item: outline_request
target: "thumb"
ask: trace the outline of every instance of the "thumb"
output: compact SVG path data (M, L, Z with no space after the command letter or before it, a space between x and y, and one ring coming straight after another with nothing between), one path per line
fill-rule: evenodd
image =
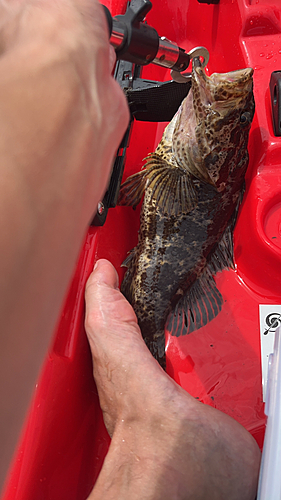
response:
M118 276L116 271L112 264L107 260L101 259L96 264L94 270L90 276L86 285L85 295L86 307L86 313L85 324L88 335L98 334L101 330L108 329L112 330L112 325L123 327L125 323L137 323L137 319L133 309L118 288Z
M102 284L107 285L111 288L117 289L119 285L118 275L114 267L108 260L104 259L99 259L96 263L93 271L88 280L86 288L86 294L87 292L87 288L93 285L104 283Z

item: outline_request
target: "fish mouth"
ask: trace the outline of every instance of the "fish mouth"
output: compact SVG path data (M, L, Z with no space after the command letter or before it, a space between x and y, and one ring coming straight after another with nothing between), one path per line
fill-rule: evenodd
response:
M198 57L193 60L193 72L192 70L193 87L196 85L200 92L201 105L211 106L215 109L225 108L223 107L226 102L228 107L236 105L242 100L246 98L252 90L253 84L252 75L253 77L253 68L246 68L225 73L214 73L210 76L206 75Z

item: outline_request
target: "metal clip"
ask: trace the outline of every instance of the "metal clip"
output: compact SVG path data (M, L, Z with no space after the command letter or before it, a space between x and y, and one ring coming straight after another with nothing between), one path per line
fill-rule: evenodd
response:
M199 46L191 50L188 54L190 56L190 60L196 57L200 57L204 59L201 63L203 68L204 67L208 64L209 58L209 54L208 50L204 47ZM171 77L175 82L180 83L186 83L190 81L191 79L191 73L189 72L185 73L181 73L177 71L173 70L171 70L170 75L171 73Z

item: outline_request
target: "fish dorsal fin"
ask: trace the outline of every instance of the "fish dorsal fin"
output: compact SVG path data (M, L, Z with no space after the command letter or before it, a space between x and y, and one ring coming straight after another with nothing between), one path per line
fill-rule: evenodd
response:
M133 259L135 254L135 248L134 248L130 251L129 251L127 256L121 265L121 267L125 267L130 268L132 264Z
M230 224L226 229L221 239L218 243L216 248L211 257L207 265L209 272L213 275L225 269L234 269L233 245L233 241L232 228Z
M233 232L237 218L240 205L241 205L244 193L245 187L244 185L243 187L237 195L237 203L229 223L217 244L217 246L211 256L207 265L208 270L212 275L225 269L234 269L235 267L234 261L233 244Z
M122 280L121 290L125 297L130 301L132 300L133 286L132 277L133 279L134 264L134 260L136 252L136 247L130 251L121 266L122 267L127 267L127 270L124 277L123 282Z
M169 216L173 215L176 216L180 214L189 213L197 204L197 195L193 178L190 174L164 158L159 153L151 153L146 159L147 161L142 171L128 178L121 187L118 203L120 205L132 205L134 208L141 200L144 190L149 190L149 196L156 201L156 205L161 211Z
M173 336L177 336L177 337L188 334L203 327L218 315L221 310L223 303L223 299L218 289L212 276L208 272L204 272L189 289L187 293L180 299L175 308L168 317L166 324L166 330Z

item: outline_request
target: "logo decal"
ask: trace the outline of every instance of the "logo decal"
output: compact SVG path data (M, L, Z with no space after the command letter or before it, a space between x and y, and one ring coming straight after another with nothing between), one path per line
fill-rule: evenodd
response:
M265 322L268 327L264 332L264 335L267 335L269 333L275 333L276 329L281 325L281 314L277 313L271 313L267 315L265 319Z

